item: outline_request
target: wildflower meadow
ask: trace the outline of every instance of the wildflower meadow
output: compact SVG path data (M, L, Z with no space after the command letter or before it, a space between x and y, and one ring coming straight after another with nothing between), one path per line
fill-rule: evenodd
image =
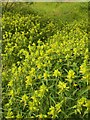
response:
M62 120L88 120L88 108L89 104L88 97L88 80L90 77L88 64L89 59L88 38L88 30L87 32L88 24L88 19L86 18L79 20L73 20L73 22L65 22L64 24L62 20L59 24L52 19L46 19L38 14L30 13L26 14L22 14L19 12L13 12L7 10L3 12L2 19L2 38L3 36L2 43L2 104L3 110L2 114L4 119L13 118L17 119L32 118L40 120L41 119L47 118ZM60 3L63 4L65 3Z

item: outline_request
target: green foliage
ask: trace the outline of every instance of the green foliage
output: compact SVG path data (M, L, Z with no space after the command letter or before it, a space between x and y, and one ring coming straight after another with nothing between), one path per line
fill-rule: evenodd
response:
M31 15L27 15L15 14L8 12L3 14L2 22L3 21L3 30L2 53L2 61L3 65L2 72L3 102L3 118L55 118L64 120L78 118L76 119L86 120L88 115L88 90L87 86L89 77L89 73L88 62L89 57L88 44L87 21L83 20L79 22L75 21L71 24L66 23L60 31L52 21L48 21L42 20L40 16Z

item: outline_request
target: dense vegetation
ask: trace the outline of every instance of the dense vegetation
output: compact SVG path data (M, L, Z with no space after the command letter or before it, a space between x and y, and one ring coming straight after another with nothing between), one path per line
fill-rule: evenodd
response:
M25 10L22 10L22 12L14 12L8 11L4 11L2 20L3 26L2 31L3 29L2 53L2 62L3 66L2 71L3 103L3 118L55 118L63 120L69 120L70 118L73 120L87 120L88 116L88 80L90 76L89 74L88 61L89 57L88 44L88 33L87 29L88 23L87 18L83 18L79 20L75 20L70 23L68 22L59 21L60 24L56 23L55 24L55 20L47 18L45 20L45 16L42 17L38 14L34 14L35 12L28 13L28 14L24 13ZM62 25L59 28L58 25Z

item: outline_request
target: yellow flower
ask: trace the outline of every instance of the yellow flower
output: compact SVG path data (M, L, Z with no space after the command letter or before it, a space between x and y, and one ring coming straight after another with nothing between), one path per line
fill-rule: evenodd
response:
M44 53L41 49L40 54L42 57Z
M26 79L25 83L26 81L26 87L30 86L28 85L32 86L32 80L31 76L26 76L27 81Z
M57 103L54 108L52 105L49 109L48 115L52 115L52 118L56 118L59 112L61 112L61 108L59 107L61 107L61 103Z
M74 109L75 107L75 112L77 115L77 113L81 114L82 110L82 106L83 107L87 105L87 101L85 97L80 98L82 99L77 100L77 105L73 106Z
M86 103L86 99L87 98L83 97L76 102L80 105L84 105L85 101Z
M28 97L25 93L22 97L21 103L22 102L24 102L24 106L26 106L26 103L28 99Z
M8 82L8 86L12 87L13 85L13 80L10 80L9 84Z
M35 103L30 101L29 104L29 110L33 112L34 111L38 111L37 106L36 108Z
M83 75L84 74L87 72L86 65L87 64L82 64L80 67L80 71Z
M48 115L54 115L55 113L55 109L52 105L49 109Z
M59 80L59 84L57 85L59 89L59 93L60 93L65 90L68 90L70 88L66 86L68 84L60 81Z
M20 73L22 69L21 68L19 65L18 70L19 74Z
M68 78L67 81L69 81L71 83L72 82L72 78L76 77L75 76L75 72L73 70L69 70L67 77Z
M33 101L33 102L37 104L38 102L38 100L34 94L31 98Z
M47 79L50 75L46 72L44 74L44 79Z
M34 76L35 74L35 68L31 68L31 71L30 69L29 74Z
M38 115L36 115L36 117L41 118L47 118L47 115L43 115L42 113Z
M14 97L14 91L12 90L10 90L9 95L12 95L10 96Z
M25 93L22 97L22 101L24 101L28 100L28 97Z
M60 76L61 76L61 72L59 71L58 70L58 69L54 71L53 76L57 77Z
M62 62L62 59L59 59L59 62Z
M84 105L88 108L88 112L90 112L90 100L87 100L86 104Z
M39 76L38 74L38 79L41 79L42 77L41 73Z
M75 72L73 70L69 70L67 77L69 79L76 77L75 76Z
M72 85L75 87L78 85L75 83Z
M41 85L39 91L38 95L39 97L43 97L46 90L48 93L48 89L45 85Z
M60 106L61 108L61 103L57 103L55 106L56 110L57 113L61 112Z
M52 49L48 49L46 52L47 54L51 54L53 50Z
M7 114L6 118L8 119L9 118L14 118L13 112L12 112L11 108L9 108Z
M16 118L22 118L22 116L19 112L16 116Z
M41 61L36 61L36 65L38 69L41 69L42 68L42 64Z

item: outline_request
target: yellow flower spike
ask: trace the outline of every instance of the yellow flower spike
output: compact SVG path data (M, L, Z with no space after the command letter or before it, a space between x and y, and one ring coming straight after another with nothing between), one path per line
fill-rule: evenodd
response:
M30 98L32 99L34 103L38 103L38 101L35 95L34 95Z
M72 85L75 87L78 85L75 83Z
M25 83L26 81L26 87L30 86L28 85L32 86L32 80L31 76L26 76L27 81L26 79Z
M42 77L42 75L38 75L38 79L41 79Z
M61 103L57 103L55 106L56 110L57 113L61 112L60 106L61 108Z
M31 71L28 73L32 74L35 74L35 68L31 68Z
M21 68L19 65L18 70L19 74L20 73L22 69Z
M82 110L82 107L86 106L87 108L86 104L87 106L87 99L84 97L80 98L82 99L77 100L77 105L76 105L72 108L75 108L75 112L77 115L77 113L81 114Z
M60 93L65 90L68 90L70 88L66 86L68 84L60 81L59 82L57 86L59 88L59 92L57 93Z
M31 116L31 118L36 118L33 116Z
M45 85L41 85L40 88L40 90L47 90L47 87Z
M88 112L90 112L90 100L87 100L86 104L84 105L88 108Z
M42 57L44 53L41 49L40 54Z
M34 95L30 98L33 100L37 99L36 98L36 96Z
M11 81L8 83L8 86L13 87L13 80L9 80Z
M25 93L22 97L22 101L24 101L28 100L28 97Z
M62 62L62 59L59 59L59 62Z
M42 63L40 61L36 61L36 65L38 69L41 69L42 67Z
M19 112L16 116L16 118L22 118L22 116Z
M46 52L47 54L51 54L53 50L52 49L48 49Z
M86 64L83 63L80 67L80 73L84 74L87 73Z
M44 74L44 79L47 79L50 75L46 72Z
M48 115L54 115L55 113L55 109L52 105L49 109Z
M47 115L43 115L42 113L38 115L36 115L36 117L41 118L47 118Z
M37 117L42 118L43 118L43 114L42 113L38 115L37 116Z
M21 103L22 102L24 102L24 106L26 106L26 103L28 99L28 97L25 93L22 97Z
M29 105L29 110L32 111L38 111L37 107L35 106L34 102L31 102L30 100Z
M61 73L58 69L54 71L53 76L57 77L61 76Z
M83 105L86 103L86 99L87 98L83 97L77 101L78 104L82 106Z
M35 90L34 94L37 95L38 94L38 90Z
M59 55L60 55L60 50L57 49L56 53Z
M38 95L39 97L43 97L46 90L47 93L48 92L48 88L44 85L41 85L39 91Z
M75 72L73 70L69 70L67 77L67 81L71 83L73 78L75 77Z
M13 112L12 112L11 108L9 108L6 116L7 119L12 118L14 118Z
M14 91L12 90L10 90L9 95L13 97L14 97Z
M14 63L12 66L12 72L13 74L16 70L16 67Z

